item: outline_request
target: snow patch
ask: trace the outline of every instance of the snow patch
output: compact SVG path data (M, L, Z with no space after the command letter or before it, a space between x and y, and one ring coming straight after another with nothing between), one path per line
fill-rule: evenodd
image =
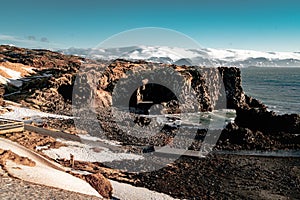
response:
M18 144L5 139L0 139L0 148L6 150L10 150L19 155L20 156L26 157L30 159L37 164L33 167L17 164L9 159L6 163L6 168L9 174L20 179L31 182L44 185L50 186L67 190L95 196L100 197L99 193L86 182L63 171L53 168L53 166L57 166L59 164L54 163L31 151Z
M116 141L107 140L92 136L88 134L82 135L84 134L80 134L78 135L81 139L86 140L93 141L97 142L95 141L100 141L113 146L120 146L121 143Z
M17 79L21 78L21 72L18 72L14 70L7 68L3 66L0 66L0 70L4 71L7 75L9 75L11 79Z
M111 183L113 188L113 196L119 199L126 200L131 200L150 199L170 200L173 200L174 198L166 194L157 192L156 191L152 191L146 188L139 187L135 187L131 185L123 183L120 183L116 181L110 180Z
M40 121L43 117L57 118L64 119L69 119L73 117L63 115L59 115L42 112L40 111L27 108L14 106L8 106L7 108L11 109L14 111L3 113L5 114L0 115L2 118L11 119L15 120L24 121L25 117L28 120L36 121Z
M111 60L119 58L130 60L140 60L140 59L152 62L173 63L182 59L186 59L190 60L192 65L200 65L214 64L214 66L224 65L241 67L254 66L300 66L300 56L299 52L266 52L250 50L226 49L201 48L197 49L194 49L160 46L133 46L129 47L100 49L75 49L75 48L63 50L64 54L74 54L75 52L89 57L93 59L98 59Z
M23 67L21 68L25 70L29 73L32 74L37 73L32 69L36 69L33 67Z
M7 84L8 80L8 79L0 75L0 83L3 84Z
M48 144L44 146L36 146L35 149L37 151L46 150L44 149L49 149L50 145L51 144Z
M74 155L74 159L76 160L90 162L108 162L124 160L138 160L143 159L143 156L138 155L130 153L115 153L111 151L107 148L101 147L95 147L77 142L67 141L62 142L68 146L64 146L57 149L53 149L43 150L43 153L53 159L70 159L70 154Z

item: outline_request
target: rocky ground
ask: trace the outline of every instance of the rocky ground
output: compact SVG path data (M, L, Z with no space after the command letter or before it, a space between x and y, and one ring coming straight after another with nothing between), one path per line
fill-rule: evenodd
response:
M0 46L0 63L12 64L17 63L34 68L36 78L25 79L21 88L8 84L4 87L0 84L0 104L3 104L3 95L18 91L16 94L5 97L22 105L47 112L70 115L72 110L76 112L89 103L94 95L93 106L99 108L92 118L88 110L80 113L80 121L86 129L81 130L83 134L89 133L95 136L99 136L99 125L105 132L104 137L121 142L130 151L140 151L142 146L161 146L168 144L181 148L181 144L174 143L173 138L177 133L174 127L166 126L157 134L147 139L133 136L126 133L127 129L117 125L111 111L112 99L113 94L121 100L123 96L114 90L119 87L127 89L124 85L131 83L133 79L126 80L128 71L138 72L144 70L148 67L158 67L143 61L132 62L120 60L110 63L99 62L86 64L87 60L74 56L68 56L45 50L31 50L6 46ZM75 169L104 174L106 177L168 194L176 198L199 199L300 199L300 162L298 158L241 156L239 155L211 155L206 158L199 159L183 157L157 171L142 173L131 173L108 168L112 163L92 163L75 161ZM238 68L196 69L183 66L158 64L161 66L175 70L183 81L183 94L186 109L190 109L188 102L196 103L197 110L206 111L221 108L225 102L227 108L236 110L237 116L234 122L229 124L223 129L216 148L226 150L283 150L300 149L300 115L278 115L268 110L261 102L246 95L241 86L242 77ZM19 134L7 134L6 137L31 149L35 149L37 145L43 146L48 145L53 148L57 148L63 145L52 138L26 131ZM145 90L152 95L154 89L161 96L149 99L165 105L165 109L172 113L179 112L174 95L169 91L149 83ZM36 125L45 128L62 130L66 133L74 134L79 133L75 128L74 120L61 120L45 118L42 124ZM191 130L197 133L194 141L188 149L199 150L207 130ZM142 171L148 162L154 164L162 161L166 158L161 157L156 160L128 161L127 165L139 166ZM196 101L191 101L187 92L191 88L195 90ZM174 82L174 88L181 86L181 82L171 81L166 76L162 82ZM77 81L79 85L74 100L72 96L72 90ZM143 126L147 123L147 119L138 118L134 123L139 123ZM63 165L67 166L71 163L67 160L58 160ZM83 65L85 70L91 72L87 75L82 71L78 74ZM134 107L138 103L130 100L129 104ZM224 90L222 95L218 92L222 86ZM126 126L133 122L123 121ZM220 100L222 96L226 98L226 102ZM129 95L138 93L132 90ZM212 77L211 81L207 81L207 77ZM218 83L222 79L224 86ZM131 147L134 145L141 146L138 148ZM103 73L99 78L99 70ZM189 135L190 129L185 131ZM208 91L213 91L211 96Z
M108 178L132 184L136 186L149 188L149 189L168 194L176 198L199 199L300 199L300 163L299 158L274 158L249 156L227 155L212 155L208 157L200 159L182 157L178 160L159 170L145 173L128 173L108 168L99 163L89 163L76 161L74 168L95 173L100 172ZM141 165L139 166L147 165L144 160L140 162L136 161L131 166ZM61 161L61 164L68 166L68 162Z
M49 147L54 148L58 148L62 146L64 146L65 145L57 141L53 138L49 136L43 136L34 132L26 131L25 131L21 133L11 133L5 134L5 136L4 137L20 144L23 146L32 150L37 150L35 149L39 146L45 146L49 145Z
M151 190L168 194L173 197L177 198L198 199L294 199L300 199L300 163L299 158L282 158L230 155L211 155L206 158L199 159L195 158L182 157L174 162L169 164L163 168L156 171L143 173L131 173L110 168L113 163L94 163L75 161L74 166L74 170L81 170L90 172L95 174L100 173L108 178L140 187L145 187ZM22 182L15 193L16 197L20 197L25 196L32 192L32 188L38 188L34 194L42 191L42 187L30 184L17 180L5 179L1 189L7 198L11 194L11 188L5 184L16 184L15 182ZM161 157L156 160L126 161L126 165L135 167L138 166L142 167L152 163L164 161L165 157ZM34 149L33 144L37 137L28 137L27 142L17 134L7 135L9 138L24 144L26 146ZM42 136L39 140L41 144L49 144L56 143L51 138ZM49 193L60 196L59 190L52 188L44 194L46 199ZM67 160L55 160L65 166L70 167L70 162ZM75 195L70 192L71 198ZM117 165L116 160L113 164ZM30 134L28 132L25 136Z
M76 199L81 200L96 200L100 198L81 194L60 189L49 187L42 185L35 184L27 182L17 179L11 177L5 176L0 175L0 199L5 200L12 200L23 199L34 200L39 199L43 200L56 199L65 199L72 200Z

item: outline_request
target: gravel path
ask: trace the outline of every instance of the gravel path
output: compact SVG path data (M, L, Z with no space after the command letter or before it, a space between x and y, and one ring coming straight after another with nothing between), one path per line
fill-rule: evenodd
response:
M3 200L12 200L16 199L37 200L35 199L44 200L59 200L63 199L65 200L69 199L75 200L73 199L80 200L96 200L101 198L99 198L95 197L67 191L50 187L35 184L27 182L17 179L5 176L0 176L0 199Z

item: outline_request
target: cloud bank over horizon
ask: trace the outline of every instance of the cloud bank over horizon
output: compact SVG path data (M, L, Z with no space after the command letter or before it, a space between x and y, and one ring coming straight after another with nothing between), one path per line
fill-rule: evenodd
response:
M257 0L247 1L227 0L209 0L200 1L192 0L182 1L176 0L171 2L167 1L139 1L135 0L123 1L92 1L84 2L77 0L71 2L58 0L46 1L31 0L25 1L12 0L1 3L2 10L0 14L1 19L0 43L32 48L40 47L54 49L75 47L80 48L93 48L110 37L121 32L137 28L150 27L160 27L174 30L187 35L195 40L203 47L226 49L248 49L262 51L300 51L300 42L299 38L300 32L300 14L299 10L300 2L296 0L274 1L269 0L261 1ZM149 35L149 40L160 40L160 37Z

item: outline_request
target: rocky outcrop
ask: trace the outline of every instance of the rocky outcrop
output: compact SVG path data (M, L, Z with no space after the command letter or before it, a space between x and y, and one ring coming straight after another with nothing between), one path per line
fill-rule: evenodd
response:
M33 78L29 81L24 82L21 89L22 93L7 97L11 100L18 101L27 106L31 105L34 108L49 112L64 113L71 113L72 93L76 75L78 75L77 82L80 88L76 88L75 99L74 105L82 105L82 101L90 101L93 94L96 99L96 106L108 107L113 104L123 106L122 103L138 109L147 110L154 104L162 104L168 113L185 112L208 111L221 108L230 108L247 107L252 106L249 102L247 97L242 90L240 72L238 68L216 68L194 67L148 63L143 61L131 62L123 60L117 60L111 63L104 69L95 67L93 71L102 74L95 79L99 80L96 91L93 91L88 84L90 77L85 76L86 72L82 71L78 74L79 68L82 64L83 59L75 56L68 56L46 50L33 50L20 48L9 46L0 46L0 59L5 62L20 63L34 67L37 72L38 79ZM148 105L144 104L137 105L138 103L134 96L138 96L137 92L143 81L149 81L156 84L145 84L144 88L139 94L144 97L139 100L142 102L154 102ZM142 79L140 77L141 75L149 77ZM101 66L102 63L96 63Z
M7 96L7 99L21 103L25 106L33 107L33 108L48 112L66 114L71 114L71 106L73 85L77 73L84 60L85 59L75 56L69 56L46 50L34 50L2 45L0 48L0 62L21 63L32 68L36 73L31 75L30 77L25 77L21 79L22 83L19 88L13 88L7 87L7 93L19 92L12 95Z
M0 149L0 167L1 167L5 169L6 161L9 160L10 160L16 163L17 164L19 164L27 166L32 167L36 166L36 163L30 159L29 158L20 156L9 150L6 150Z
M105 107L118 104L125 102L127 105L133 102L129 102L134 95L138 97L138 93L143 92L140 102L151 101L155 104L167 103L171 101L178 101L182 104L181 107L193 110L195 106L197 111L209 111L221 108L226 108L235 109L241 107L259 107L263 105L258 101L246 96L243 91L241 84L241 76L239 68L228 68L224 67L218 68L192 67L172 65L148 63L142 61L134 62L130 62L122 60L118 60L109 65L100 78L98 87L99 91L102 95L99 99L99 104ZM140 86L144 86L142 90L136 91ZM120 93L118 87L123 87ZM144 85L143 81L150 82ZM126 94L131 95L126 97ZM156 85L152 83L157 83Z
M53 70L57 69L61 73L68 72L66 73L76 72L84 59L76 56L63 55L63 54L47 50L41 49L34 49L36 50L15 47L6 45L0 45L0 62L22 63L22 64L30 66L37 69L49 69Z
M98 92L105 95L99 97L100 106L107 107L119 105L124 106L137 106L137 99L133 103L131 98L138 99L142 102L153 102L145 109L148 109L155 104L163 104L168 113L175 113L179 112L184 113L184 108L188 111L209 111L216 109L224 108L235 109L237 116L234 123L227 126L222 132L218 145L219 148L232 149L259 149L263 150L274 149L296 149L300 148L299 134L300 130L299 121L300 117L296 114L290 115L279 115L266 109L268 108L258 100L246 95L243 90L242 85L242 81L240 69L223 67L217 68L207 68L199 67L197 68L182 66L159 64L154 64L141 61L137 62L130 62L122 60L118 60L107 67L99 81ZM164 145L167 140L163 135L174 135L173 128L166 128L162 130L163 134L159 133L154 138L154 140L146 140L126 135L123 131L117 129L118 125L113 123L106 122L101 125L107 131L116 134L112 138L122 141L128 144L143 144ZM181 92L165 90L164 87L148 83L155 82L171 88L180 88ZM166 68L170 68L174 74L168 72L164 76L165 70L157 71L158 75L155 77L155 70L161 67ZM142 125L147 125L148 121L143 118L136 118L135 123ZM190 149L198 149L201 144L196 142ZM149 68L151 69L151 73L141 73ZM173 106L166 106L171 102L178 102ZM191 101L191 96L196 97L196 101ZM145 92L156 98L149 98ZM102 122L106 121L102 116L100 118ZM182 107L178 106L181 98ZM198 107L192 110L191 105ZM143 81L146 79L148 82L144 85ZM140 87L139 92L133 90ZM138 75L132 76L130 72ZM173 109L178 107L182 109ZM170 81L173 85L168 84ZM122 88L121 92L118 87ZM194 93L190 93L191 89ZM175 94L178 94L177 99Z
M238 108L237 111L237 116L235 120L236 124L241 127L246 127L252 130L259 131L270 134L278 134L284 132L290 133L293 134L299 134L300 132L300 116L296 114L290 114L278 115L275 113L271 111L267 111L266 109L260 109L250 108L246 109Z
M289 149L300 149L300 135L292 134L286 131L280 132L273 132L265 131L244 127L239 125L239 126L235 123L231 123L226 126L226 128L222 130L222 133L218 141L217 146L218 149L237 150L265 150L270 151L268 150Z
M142 61L133 62L124 60L116 60L112 62L96 61L91 62L75 56L68 56L45 50L31 50L8 46L0 46L0 62L21 63L25 65L34 67L37 73L24 82L19 93L7 97L8 99L20 102L24 105L33 107L40 110L54 113L71 114L72 105L79 109L92 102L92 106L100 109L99 117L101 125L108 133L109 138L120 140L126 139L126 143L144 144L146 142L141 138L130 138L124 135L124 131L119 129L114 121L116 116L112 114L112 107L119 109L128 108L133 113L138 114L177 113L207 111L224 108L235 109L237 114L234 126L224 129L220 141L224 144L243 144L252 148L274 146L274 141L285 141L288 145L288 140L300 133L299 115L278 115L270 111L259 101L245 94L242 87L242 79L240 69L223 67L215 68L193 67L153 63ZM167 136L174 135L173 128L167 127L163 132L158 134L155 139L168 140ZM149 120L142 118L136 118L134 122L140 125L146 125ZM153 144L163 145L165 143L154 140ZM0 100L4 90L0 88Z
M103 197L109 199L112 197L112 193L113 189L111 184L108 179L105 178L102 174L98 173L97 174L93 174L87 175L84 177L87 182Z

